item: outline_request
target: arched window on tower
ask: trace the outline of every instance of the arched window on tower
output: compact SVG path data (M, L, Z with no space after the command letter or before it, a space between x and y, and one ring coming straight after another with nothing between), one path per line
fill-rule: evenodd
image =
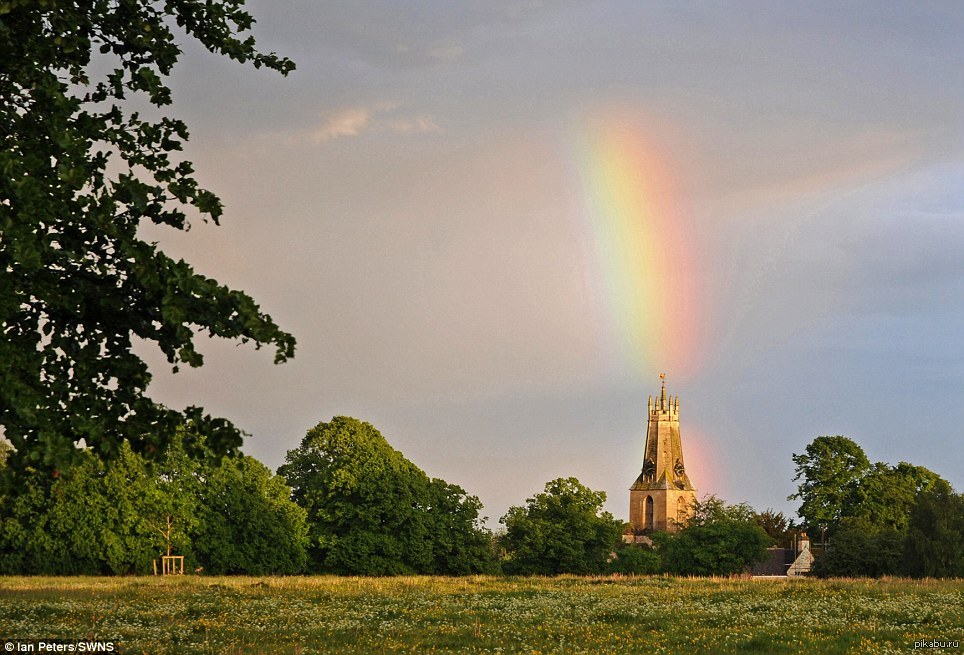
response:
M676 519L677 523L681 526L685 523L688 517L688 506L686 501L683 497L679 497L677 501L677 514Z
M652 496L647 496L645 503L645 514L644 529L652 530L654 527L654 502Z

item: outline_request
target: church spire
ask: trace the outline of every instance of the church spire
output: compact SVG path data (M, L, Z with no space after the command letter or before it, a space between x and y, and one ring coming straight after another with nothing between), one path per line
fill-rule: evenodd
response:
M641 473L631 488L630 501L630 522L635 531L664 530L675 530L690 514L696 499L696 490L689 478L685 469L679 423L679 396L666 396L666 374L662 372L659 376L661 383L660 393L655 402L651 395L649 400L646 436Z

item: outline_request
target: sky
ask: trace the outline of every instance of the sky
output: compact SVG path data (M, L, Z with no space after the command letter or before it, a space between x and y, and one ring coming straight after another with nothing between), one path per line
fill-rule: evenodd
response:
M249 5L259 46L292 58L298 67L288 78L242 66L188 43L172 78L174 113L191 127L186 156L227 208L220 227L195 220L189 233L144 227L143 236L223 283L249 292L299 343L294 361L275 367L271 352L219 341L202 342L205 366L171 376L161 355L141 345L156 374L149 393L174 408L198 403L249 432L243 451L276 469L314 424L344 414L368 421L417 466L480 497L490 524L558 477L572 476L608 496L606 510L628 519L628 490L641 468L648 396L659 392L659 373L667 374L667 392L680 397L684 460L698 493L795 514L792 456L818 435L846 435L862 446L871 461L922 464L964 490L964 40L964 5L958 2L333 2L260 0Z

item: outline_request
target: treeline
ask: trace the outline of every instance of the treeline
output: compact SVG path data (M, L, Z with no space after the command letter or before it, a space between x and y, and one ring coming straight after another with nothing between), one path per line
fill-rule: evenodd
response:
M162 458L151 462L134 453L127 443L105 464L90 450L82 452L80 463L57 475L31 470L17 473L17 485L0 498L0 574L144 574L152 572L157 559L167 553L184 556L186 569L213 574L278 574L321 573L383 575L414 573L455 575L498 571L491 533L482 526L480 501L459 487L428 476L390 446L372 425L342 416L312 428L276 475L252 457L195 459L187 454L199 451L197 435L181 429Z
M149 463L125 444L106 466L91 451L84 451L80 463L55 476L31 470L20 476L17 487L0 500L0 574L144 574L152 572L154 561L165 553L184 555L187 567L213 573L283 574L303 572L305 565L306 512L290 500L290 491L285 481L252 457L225 458L215 463L195 461L184 453L185 434L180 432L161 460Z
M703 506L687 537L661 536L658 549L622 545L626 524L603 510L606 493L590 490L573 477L554 480L522 506L509 508L496 535L485 527L481 501L458 486L429 476L393 448L372 425L340 416L312 428L275 474L251 457L198 460L187 454L198 450L197 435L181 429L162 458L148 462L126 445L105 465L90 451L83 452L81 463L54 477L34 470L20 476L17 487L0 500L0 574L149 574L161 554L184 555L187 569L213 574L277 574L324 573L360 575L505 573L510 574L704 572L738 571L752 556L759 557L769 541L761 529L753 526L752 553L733 560L728 541L719 543L713 556L702 555L702 568L693 569L689 538L707 530L751 522L746 508L735 512L713 498Z
M642 574L717 575L743 572L750 564L766 559L768 545L788 546L799 529L824 530L830 544L816 571L823 575L960 575L962 501L939 476L919 467L870 465L854 443L841 437L820 437L797 457L802 523L797 526L777 512L758 513L746 504L728 505L713 496L698 502L686 526L674 534L654 533L647 545L622 543L629 526L603 510L606 493L589 489L573 477L548 481L543 492L508 510L495 533L485 528L481 501L457 485L431 478L392 447L373 426L352 418L338 417L312 428L275 474L251 457L195 459L197 435L181 429L162 458L148 462L126 446L106 465L86 450L80 464L55 477L35 471L19 476L19 486L0 499L0 574L145 574L162 554L184 555L187 568L213 574L284 574L321 573L362 575L503 573L508 574Z
M902 461L895 466L880 462L871 464L861 447L852 440L839 435L816 437L801 455L793 454L799 491L788 498L801 500L799 527L826 541L827 547L815 563L813 574L820 576L865 576L904 575L914 577L964 577L964 495L954 492L950 484L933 471Z

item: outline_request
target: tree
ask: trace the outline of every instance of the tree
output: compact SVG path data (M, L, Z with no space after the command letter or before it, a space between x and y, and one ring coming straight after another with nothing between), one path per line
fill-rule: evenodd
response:
M240 432L225 419L212 418L195 406L178 413L154 402L145 394L151 376L144 361L131 350L134 338L156 344L173 367L203 364L193 340L197 332L275 347L275 363L291 358L295 343L248 296L200 275L183 261L175 261L137 235L144 221L187 231L189 214L218 223L223 210L217 197L197 184L191 163L175 156L189 136L185 124L168 116L149 121L136 111L125 111L124 102L140 96L159 109L172 101L165 82L181 52L172 31L175 25L213 52L286 74L295 67L289 60L257 51L253 38L244 34L254 22L239 0L166 0L107 0L97 3L0 1L0 232L0 362L0 425L16 449L10 468L38 467L63 468L79 456L75 445L83 441L105 460L118 455L125 440L139 453L155 456L163 451L178 425L189 421L216 454L234 453L241 442ZM101 79L90 79L90 71L112 70Z
M57 537L48 528L48 512L51 501L51 489L55 482L53 478L28 470L23 477L15 495L0 496L0 574L6 575L56 572L50 569L52 556L58 549Z
M549 575L564 573L586 574L604 572L623 531L624 524L602 509L606 499L606 493L594 491L584 486L575 477L557 479L546 483L544 492L527 499L527 506L510 508L500 521L506 528L500 541L506 552L504 569L507 573Z
M100 574L143 574L151 571L153 560L171 548L175 554L186 555L193 564L190 531L194 521L194 500L191 488L183 485L183 478L194 474L194 466L188 470L178 461L180 441L175 440L175 444L155 466L168 473L165 479L161 479L161 472L149 470L148 463L125 442L117 456L105 464L90 451L86 451L87 466L72 467L61 477L62 487L50 511L52 527L61 526L60 533L73 544L72 552L81 553L90 561L93 572ZM171 474L172 469L182 474Z
M813 567L813 574L819 577L878 577L898 574L903 544L903 534L892 527L875 524L866 517L844 517L822 556L817 559Z
M948 483L942 481L934 485L934 487L919 494L910 513L907 537L905 542L901 568L905 574L917 577L936 577L941 578L964 577L964 494L955 493Z
M150 572L152 560L164 551L165 540L151 521L160 506L177 504L164 497L176 489L162 490L147 470L144 461L124 443L117 456L106 465L90 451L82 451L76 464L56 479L39 471L28 471L17 494L4 500L0 510L4 530L0 533L0 570L6 573L33 574L125 574ZM180 530L172 534L178 549L189 548L189 536Z
M700 500L696 501L692 509L692 514L686 523L686 527L699 526L720 523L755 523L757 515L749 504L745 503L729 504L714 495L709 495Z
M342 574L385 575L416 573L460 573L479 572L489 566L490 550L481 546L489 539L479 522L478 512L481 506L477 498L467 495L462 489L439 480L430 481L427 475L392 447L372 425L350 417L334 417L329 423L321 423L308 431L300 447L288 452L285 464L278 471L292 488L292 498L307 511L310 570Z
M667 570L678 575L723 575L741 572L754 563L765 560L767 556L766 548L773 542L756 521L754 511L747 504L728 505L713 495L696 503L693 516L684 528L676 534L657 535L657 546Z
M803 501L798 513L809 530L822 525L835 525L843 516L848 515L854 501L857 486L870 467L869 461L861 448L853 440L839 436L819 436L807 446L804 454L795 454L791 457L796 465L795 481L800 480L797 493L790 495L787 500L799 499Z
M797 468L796 479L802 479L797 493L790 497L804 500L798 513L809 526L826 525L830 537L827 549L814 565L814 574L822 576L878 576L896 574L901 568L902 554L909 573L925 575L924 570L937 570L922 563L932 543L925 531L917 530L913 536L908 534L914 507L927 508L933 500L932 491L951 488L939 475L923 467L901 462L896 467L880 462L871 465L858 445L849 439L838 437L817 437L807 448L806 455L793 455ZM960 547L960 541L951 547Z
M609 563L608 569L611 573L637 575L650 575L659 573L663 570L662 561L658 553L652 548L642 545L618 543L615 548L615 556Z
M906 531L911 510L919 493L932 489L943 480L940 476L924 467L914 465L901 461L895 468L883 463L876 463L859 481L856 487L851 505L845 511L846 515L865 518L872 525L896 530L902 533Z
M778 547L787 548L794 548L794 537L795 529L792 521L785 517L782 512L775 512L771 509L767 509L763 513L755 514L754 519L755 523L762 528Z
M55 478L40 471L29 470L17 495L0 499L0 574L145 574L152 571L155 559L164 554L184 555L188 567L200 565L212 573L284 574L301 572L305 558L305 512L289 499L290 490L279 477L251 457L225 458L215 466L207 459L196 461L188 457L183 447L185 431L178 432L161 461L147 461L124 443L116 457L105 463L89 450L82 451L77 463Z
M268 467L250 457L224 459L221 465L209 473L199 491L198 508L198 526L192 536L197 559L209 573L222 575L243 573L252 575L295 574L303 571L306 561L307 524L305 511L290 500L290 490L283 478L272 474Z
M458 485L450 484L440 479L433 479L428 483L426 504L432 549L432 566L426 573L446 575L460 575L497 572L497 564L494 558L491 532L484 528L479 515L483 505L478 498L470 495Z
M285 463L278 471L292 488L292 499L307 511L309 526L309 555L313 570L333 573L378 575L412 573L426 568L431 558L426 522L419 512L420 492L427 482L426 476L392 447L373 426L349 417L334 417L330 423L321 423L308 431L300 447L288 452Z

